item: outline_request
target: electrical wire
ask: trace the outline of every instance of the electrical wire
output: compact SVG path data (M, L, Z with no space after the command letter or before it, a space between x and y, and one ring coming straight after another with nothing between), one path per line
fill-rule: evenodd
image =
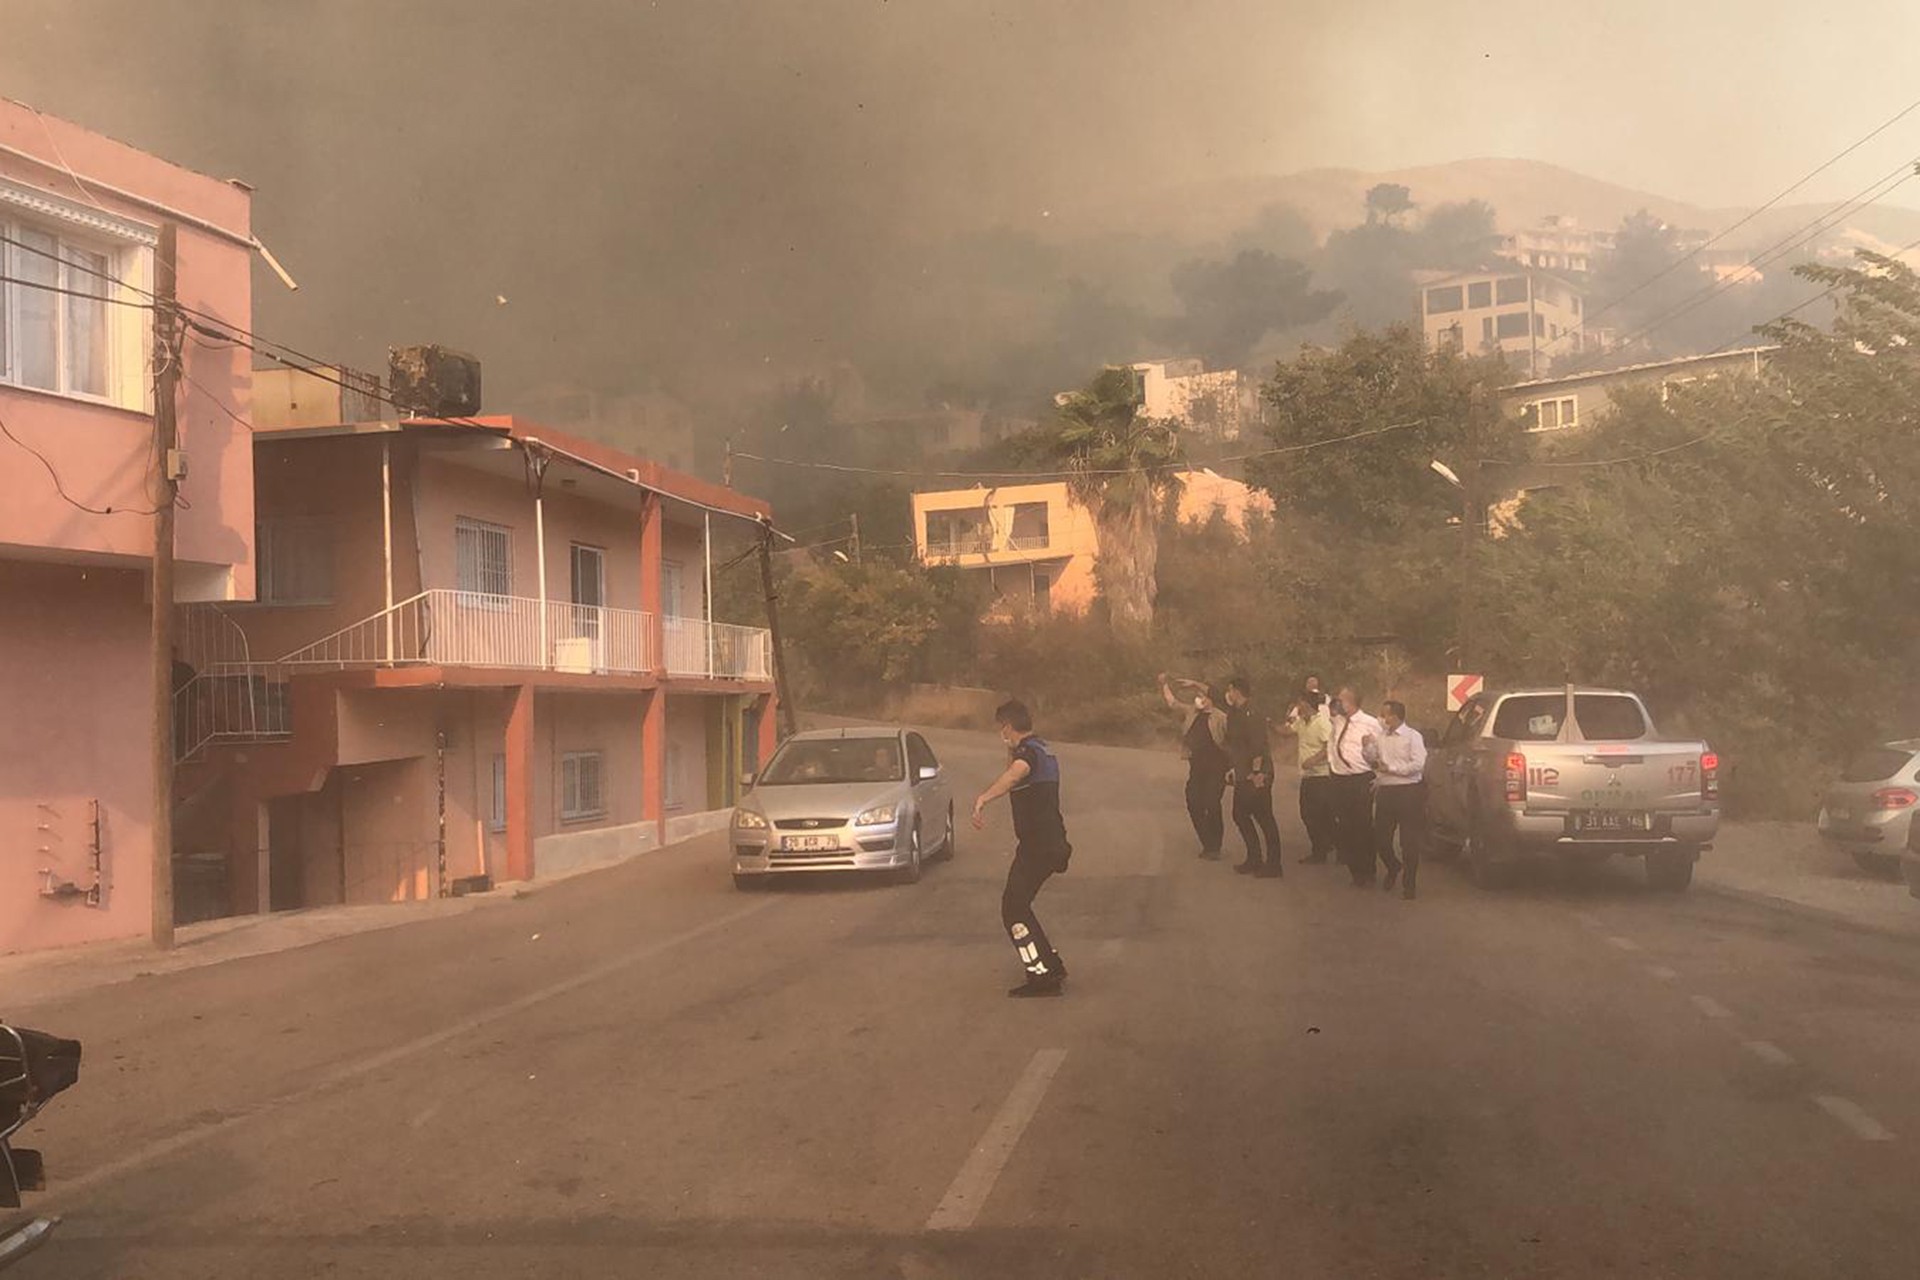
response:
M73 497L67 490L57 470L44 453L21 439L11 429L4 418L0 416L0 433L15 445L35 458L44 468L52 482L57 495L66 503L78 510L91 515L108 516L121 514L151 516L158 514L158 508L108 507L96 507Z
M1656 283L1780 202L1786 197L1920 108L1920 99L1916 99L1880 125L1814 169L1761 205L1672 262L1625 293L1602 306L1599 311L1583 318L1583 329L1599 316L1603 316Z
M1648 320L1617 342L1615 346L1624 346L1693 311L1742 284L1761 267L1769 265L1813 240L1854 213L1876 202L1920 174L1920 156L1915 156L1845 201L1756 254L1737 271L1708 285ZM1594 367L1596 360L1568 371L1575 374ZM1590 318L1584 318L1581 327L1568 333L1586 332Z
M1762 329L1785 320L1812 305L1830 296L1844 286L1846 282L1842 281L1829 286L1811 297L1780 313L1771 319L1723 342L1709 354L1716 354L1727 349L1737 342L1747 340L1753 330ZM1920 238L1916 238L1894 250L1888 257L1897 259L1906 253L1920 247Z
M0 275L0 285L12 285L36 289L55 294L78 297L106 304L152 310L154 304L127 299L115 298L13 276Z

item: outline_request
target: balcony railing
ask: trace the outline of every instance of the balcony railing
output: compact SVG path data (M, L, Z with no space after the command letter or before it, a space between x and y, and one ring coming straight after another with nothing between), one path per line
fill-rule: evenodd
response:
M184 760L214 742L268 740L289 735L289 682L294 675L318 671L411 666L464 666L595 674L643 675L664 667L669 675L742 680L771 679L771 639L768 630L668 616L658 621L648 612L434 588L271 661L254 661L247 652L244 634L227 619L215 633L223 643L196 654L196 676L175 694L176 754Z
M984 532L951 535L927 541L926 554L931 557L954 557L968 555L989 554L993 549L993 540L991 534Z
M638 611L435 588L283 656L275 665L296 669L415 665L476 666L571 672L642 674L656 669L651 614Z
M771 638L768 630L721 623L709 623L701 619L669 616L663 619L666 669L670 675L702 675L719 679L767 680L771 678Z
M1050 541L1049 536L1044 533L1013 534L1006 539L1006 548L1010 551L1042 551L1048 548Z

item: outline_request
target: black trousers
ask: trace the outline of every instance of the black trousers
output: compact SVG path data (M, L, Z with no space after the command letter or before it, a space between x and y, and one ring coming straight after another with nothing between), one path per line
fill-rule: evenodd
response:
M1223 795L1226 786L1225 770L1203 762L1190 762L1185 794L1187 810L1203 851L1216 854L1220 851L1224 834Z
M1373 836L1375 849L1390 874L1404 866L1404 885L1410 890L1415 887L1426 840L1426 790L1423 782L1410 785L1377 786L1375 794ZM1397 830L1400 842L1400 853L1397 858L1394 851L1394 838Z
M1301 779L1299 799L1300 818L1308 833L1311 856L1318 858L1330 856L1337 849L1335 808L1337 789L1333 778L1329 776L1308 776Z
M1356 883L1371 883L1375 873L1375 853L1373 843L1373 799L1374 783L1372 774L1336 775L1331 778L1334 783L1335 836L1342 859Z
M1064 868L1064 858L1051 854L1038 854L1022 851L1015 854L1003 891L1002 920L1024 968L1032 977L1064 976L1064 967L1057 952L1052 947L1033 910L1034 899L1047 880Z
M1246 780L1237 780L1233 789L1232 817L1246 846L1246 861L1256 866L1266 863L1278 869L1281 865L1280 838L1273 807L1273 793L1270 781L1260 786Z

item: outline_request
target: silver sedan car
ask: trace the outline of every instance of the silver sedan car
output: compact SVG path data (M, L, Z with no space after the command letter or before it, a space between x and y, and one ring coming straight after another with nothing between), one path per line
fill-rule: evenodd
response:
M1920 895L1920 865L1916 865L1913 816L1920 803L1920 740L1902 740L1864 749L1849 762L1838 781L1827 790L1818 818L1818 829L1823 839L1846 850L1864 870L1888 876L1904 868L1916 896Z
M955 808L945 773L922 734L885 727L803 732L787 740L757 776L735 810L730 830L735 885L751 888L774 876L841 871L884 871L907 883L918 882L925 861L953 856L956 848Z

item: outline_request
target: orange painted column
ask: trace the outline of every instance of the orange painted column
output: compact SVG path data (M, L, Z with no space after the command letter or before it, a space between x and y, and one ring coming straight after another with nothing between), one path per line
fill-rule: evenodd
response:
M536 764L535 726L535 688L527 684L509 689L510 700L505 737L506 827L505 880L531 880L535 872L534 849L534 812Z
M646 694L642 722L642 770L643 820L655 823L656 844L665 843L666 680L662 605L663 513L660 496L649 491L642 508L640 534L640 606L649 616L653 671L660 684Z

